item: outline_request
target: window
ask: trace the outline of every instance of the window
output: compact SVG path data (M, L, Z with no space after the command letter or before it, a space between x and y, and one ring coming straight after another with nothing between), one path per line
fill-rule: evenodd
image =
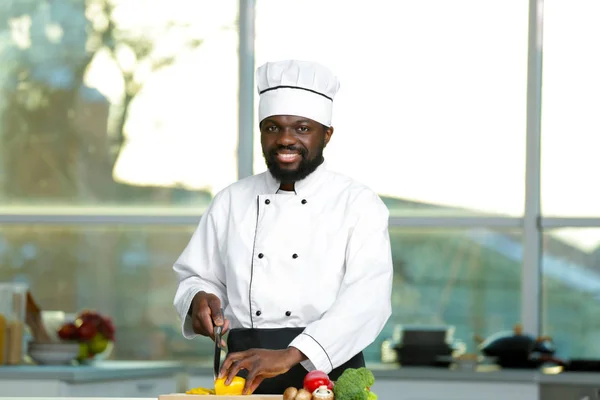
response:
M598 153L600 146L600 122L597 116L600 109L600 75L600 49L598 45L600 26L596 22L600 13L600 3L592 0L576 0L572 1L546 1L544 8L545 17L542 115L542 199L543 212L547 216L574 217L600 217L600 191L596 182L600 164Z
M456 337L474 350L473 335L486 336L543 317L543 334L552 335L562 357L600 357L600 347L596 344L600 263L600 197L594 175L600 168L597 155L600 53L596 43L600 5L594 0L545 1L541 165L528 164L534 173L541 170L542 229L524 238L522 224L540 217L531 209L524 215L526 142L527 113L528 3L523 1L461 0L346 2L256 0L256 48L251 48L252 31L238 31L253 13L243 13L239 1L181 0L151 2L58 0L50 1L0 1L0 267L0 281L22 280L30 283L42 308L72 312L93 307L114 317L119 334L115 359L211 359L211 340L185 341L172 303L176 284L171 267L189 240L203 210L215 193L237 179L237 152L248 158L253 151L254 173L265 171L258 128L255 122L252 151L238 144L238 112L251 106L238 96L239 78L248 79L255 71L238 71L239 55L251 67L249 52L254 50L255 64L286 58L313 59L330 67L342 80L333 115L335 134L325 153L331 167L371 186L391 210L390 231L395 272L392 317L379 338L365 350L368 362L381 360L381 346L399 324L446 324L456 326ZM523 311L539 291L522 273L524 251L542 264L543 304ZM538 248L537 235L543 234L543 249Z
M2 1L3 44L0 48L2 67L0 77L0 205L41 206L203 206L216 191L236 179L238 60L237 1L162 1L140 4L127 2L81 1L60 0L49 2Z
M176 285L170 268L191 237L195 219L217 191L237 179L238 40L238 1L156 1L152 2L59 0L49 1L0 1L0 215L0 281L24 280L32 284L36 299L44 309L72 312L94 307L114 317L120 337L113 356L123 359L195 358L204 355L202 345L183 339L172 302ZM156 219L164 216L187 220L188 226L155 225ZM36 216L57 221L55 225L38 225ZM128 218L141 219L145 225L127 225ZM106 215L115 224L103 225Z
M298 58L318 61L329 67L340 77L341 87L335 101L333 120L335 132L325 154L331 166L370 186L384 197L394 214L418 213L432 215L497 214L517 216L523 214L528 5L524 1L404 1L349 2L341 0L322 2L262 0L257 3L256 64L287 58ZM260 145L260 132L255 130L255 171L265 171ZM310 25L314 29L294 29L282 15L293 15L295 20Z
M172 304L177 281L170 267L187 243L195 227L179 226L117 226L11 225L0 228L0 264L7 267L0 270L0 281L15 280L27 282L36 295L36 299L44 309L76 312L84 308L93 308L113 317L118 331L118 340L113 356L120 359L195 359L211 356L213 350L210 339L186 340L181 336L180 324ZM456 337L473 347L472 334L487 335L518 322L520 291L520 236L519 232L479 229L420 229L395 227L390 230L395 271L393 301L393 316L379 339L364 352L368 361L379 362L381 341L392 335L395 324L418 323L450 324L456 326Z
M16 280L28 283L43 310L57 310L74 313L86 308L92 308L113 317L117 331L117 340L113 356L118 359L195 359L212 354L213 348L205 341L190 341L183 338L180 323L172 303L176 287L176 277L170 267L184 248L193 232L194 227L166 226L80 226L58 225L12 225L0 227L0 282Z
M519 231L476 228L471 229L417 228L391 227L390 232L394 265L393 314L378 340L366 350L368 361L381 361L381 342L392 337L395 325L416 324L451 325L455 327L455 338L463 342L471 352L476 344L473 339L474 335L485 337L513 326L520 321L520 269L522 259L521 236Z
M542 262L543 270L543 308L544 334L552 336L556 343L557 349L561 356L569 358L586 358L591 359L600 357L600 345L597 340L600 330L600 322L598 318L600 314L600 228L590 229L581 228L575 229L564 228L545 231Z

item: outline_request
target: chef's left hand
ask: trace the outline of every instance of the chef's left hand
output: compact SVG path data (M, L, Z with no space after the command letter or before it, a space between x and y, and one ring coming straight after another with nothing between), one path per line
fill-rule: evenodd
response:
M282 350L252 349L241 352L229 353L224 361L220 371L219 377L222 378L226 377L225 386L229 384L239 371L245 369L248 373L243 394L252 394L264 379L274 377L287 372L296 365L307 358L297 349L292 347Z

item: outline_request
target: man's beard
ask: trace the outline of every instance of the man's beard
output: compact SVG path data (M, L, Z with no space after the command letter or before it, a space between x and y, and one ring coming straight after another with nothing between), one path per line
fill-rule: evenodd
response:
M315 155L312 159L307 159L307 153L306 149L293 146L281 146L271 150L268 155L263 153L267 167L274 178L283 183L292 183L304 179L318 168L324 162L323 153L323 146L320 147ZM289 170L280 168L277 161L277 152L284 149L299 152L301 159L300 164L296 170Z

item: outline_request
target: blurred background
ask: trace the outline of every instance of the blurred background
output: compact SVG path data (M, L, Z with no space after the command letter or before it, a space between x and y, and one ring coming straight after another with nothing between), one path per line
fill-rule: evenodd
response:
M245 2L225 0L1 0L0 5L0 281L27 283L41 308L75 313L89 307L113 318L118 335L111 358L133 360L196 360L212 356L211 340L184 340L172 302L176 287L172 265L186 245L205 207L217 192L239 178L265 171L256 121L249 119L258 105L252 79L255 67L267 61L288 58L315 60L328 66L340 77L341 89L335 101L333 124L336 132L325 154L330 166L374 188L389 207L394 269L393 315L379 339L365 351L370 362L380 359L381 343L392 335L396 324L451 324L471 348L472 335L486 336L521 322L553 337L562 357L600 357L600 191L596 180L600 166L600 98L599 1L590 0L546 0L544 11L541 114L528 107L528 3L520 0L325 1L256 0L254 12L239 13ZM527 123L541 117L541 162L527 142Z

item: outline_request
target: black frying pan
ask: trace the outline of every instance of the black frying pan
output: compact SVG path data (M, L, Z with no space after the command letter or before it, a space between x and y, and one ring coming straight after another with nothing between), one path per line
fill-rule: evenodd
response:
M537 338L523 333L520 326L516 326L513 331L503 331L492 335L484 340L478 337L474 338L479 344L479 350L486 356L497 358L497 364L504 368L537 368L546 363L555 363L559 365L565 365L563 361L553 357L556 350L551 338L547 337L541 337Z

